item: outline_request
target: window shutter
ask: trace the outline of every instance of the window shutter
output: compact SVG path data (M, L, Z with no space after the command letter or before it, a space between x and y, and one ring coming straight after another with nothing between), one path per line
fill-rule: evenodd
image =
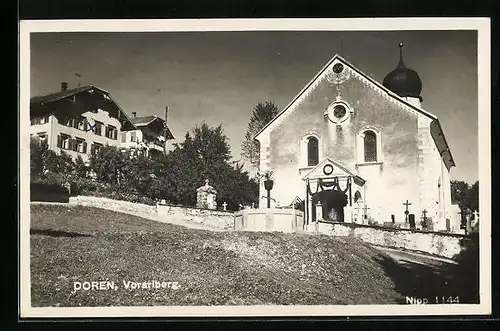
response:
M70 148L74 151L77 151L78 149L78 145L76 139L71 139L72 148Z
M85 153L86 155L87 151L87 144L84 140L83 145L83 153Z
M62 139L61 135L58 135L57 138L57 147L61 148L62 146Z
M95 144L91 144L91 155L94 155L95 153Z

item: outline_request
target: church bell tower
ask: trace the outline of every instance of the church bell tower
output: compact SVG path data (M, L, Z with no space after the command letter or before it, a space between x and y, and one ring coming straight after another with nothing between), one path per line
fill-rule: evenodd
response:
M384 86L411 104L420 108L423 100L421 96L422 86L421 80L417 72L407 67L406 66L403 60L403 43L399 43L400 53L400 57L398 65L394 70L387 74L383 81Z

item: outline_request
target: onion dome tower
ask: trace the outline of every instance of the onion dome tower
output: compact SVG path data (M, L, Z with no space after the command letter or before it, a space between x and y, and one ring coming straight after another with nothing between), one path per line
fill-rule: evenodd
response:
M403 43L399 43L400 53L400 57L398 65L394 70L387 74L383 81L384 86L407 101L419 107L423 99L420 95L422 88L422 82L417 72L409 68L407 68L403 60Z

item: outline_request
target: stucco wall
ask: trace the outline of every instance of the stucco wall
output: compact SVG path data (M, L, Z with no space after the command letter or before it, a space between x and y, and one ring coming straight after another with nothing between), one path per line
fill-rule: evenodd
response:
M266 208L264 209L246 209L234 213L234 229L238 231L266 231L270 232L274 231L283 232L303 232L304 228L304 214L302 211L293 209L280 209Z
M380 221L389 221L391 214L395 214L396 221L405 221L403 201L410 200L415 208L419 208L419 183L417 174L418 166L417 150L418 144L417 115L403 108L354 76L340 86L340 97L353 108L354 112L348 120L340 126L337 126L324 117L324 112L335 99L337 93L326 80L321 81L304 100L271 131L269 137L268 166L275 171L275 187L271 194L283 205L290 203L295 196L305 198L305 187L301 178L307 170L301 160L301 154L307 152L301 147L300 140L310 132L317 133L321 138L320 163L322 155L345 165L354 171L358 171L359 175L366 180L366 197L363 197L369 206L371 214ZM360 164L357 155L357 136L359 131L368 125L373 126L380 130L383 164L365 165Z
M101 135L98 135L91 130L87 131L71 127L69 127L59 123L57 117L53 115L49 115L49 122L42 125L32 125L30 128L30 133L47 133L47 141L49 149L53 150L57 153L63 151L74 158L81 156L84 162L88 162L91 154L91 143L98 143L103 145L120 146L121 123L115 117L110 117L108 112L98 109L97 113L89 111L82 113L82 117L86 118L89 123L93 125L97 121L102 122L104 125L101 130ZM87 153L82 153L64 149L57 147L57 137L61 132L75 138L79 138L84 139L87 143ZM114 126L117 130L117 139L110 139L106 137L105 132L108 125Z
M349 236L358 238L367 243L387 247L404 249L423 252L448 258L452 258L461 252L461 248L460 241L465 238L463 235L429 232L413 231L402 229L393 229L369 226L350 224L343 224L337 223L333 224L319 223L317 228L319 233L334 236ZM308 230L313 232L317 231L314 227L309 227Z
M423 115L420 115L418 120L419 134L418 132L419 146L418 156L419 160L419 168L418 172L420 191L420 209L415 209L416 220L421 221L423 217L422 212L424 209L427 211L426 216L431 217L434 230L446 230L446 218L452 219L457 215L450 215L453 210L451 203L450 173L441 157L431 134L431 120Z

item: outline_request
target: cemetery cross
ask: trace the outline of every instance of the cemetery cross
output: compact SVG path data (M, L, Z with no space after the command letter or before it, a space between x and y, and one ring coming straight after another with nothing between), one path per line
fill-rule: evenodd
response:
M404 214L405 212L405 222L409 221L408 220L408 215L409 213L408 206L411 205L407 199L405 203L402 204L405 205L406 208Z

